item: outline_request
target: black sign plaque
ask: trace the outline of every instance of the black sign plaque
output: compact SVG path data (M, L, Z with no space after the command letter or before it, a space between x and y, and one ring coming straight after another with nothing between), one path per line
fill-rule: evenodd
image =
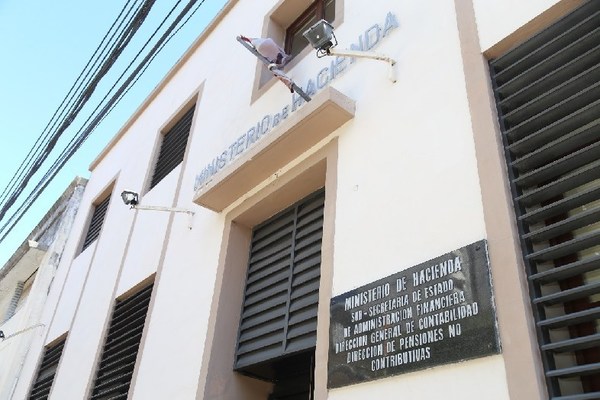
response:
M486 241L482 240L439 257L338 296L331 300L331 316L328 373L328 387L334 388L396 375L440 365L500 353L500 348L492 292Z

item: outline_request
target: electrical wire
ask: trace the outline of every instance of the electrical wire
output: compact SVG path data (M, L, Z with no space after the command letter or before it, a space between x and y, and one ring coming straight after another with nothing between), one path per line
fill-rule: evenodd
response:
M105 75L121 53L124 47L131 40L132 34L137 30L148 14L155 0L146 0L143 4L138 7L134 16L130 18L125 28L120 32L117 40L106 54L102 61L102 66L97 69L91 82L88 83L82 93L79 93L76 102L72 107L70 113L65 118L59 128L46 143L38 154L34 161L30 161L30 168L22 179L18 186L12 193L0 211L0 221L4 218L5 214L24 190L30 180L50 154L62 134L73 121L83 106L91 96L95 87L100 78ZM2 228L3 229L15 217L15 213Z
M100 107L121 79L164 24L180 2L175 5L161 23L127 67L78 131L77 136L73 137L67 146L24 201L7 222L0 228L0 232L5 231L0 238L0 242L5 238L37 199L60 170L87 139L100 123L116 106L147 69L150 64L165 46L187 23L205 1L201 1L179 27L177 26L198 0L191 0L183 9L140 63L95 117L91 118Z
M176 30L171 33L167 39L163 43L158 50L150 59L147 65L145 65L141 72L135 79L131 85L123 92L119 98L116 103L111 106L106 115L103 116L100 122L101 123L104 119L114 108L120 101L138 81L140 77L144 74L147 69L154 60L155 58L165 46L187 23L195 14L200 7L206 0L202 0L194 9L182 24Z
M118 21L125 10L132 0L128 0L117 17L88 61L86 65L69 90L63 99L61 103L52 116L41 134L31 148L23 161L19 166L11 179L0 195L0 203L6 199L6 195L10 190L14 189L14 185L22 172L29 166L28 159L33 156L34 151L41 145L41 143L47 135L55 118L61 118L65 110L59 111L70 102L69 98L73 92L74 89L79 90L83 81L80 82L78 87L77 84L81 79L85 72L93 61L97 54L113 28Z
M15 202L27 185L29 181L48 157L63 133L72 123L91 96L100 79L105 75L118 58L121 53L145 19L155 1L156 0L146 0L144 4L138 11L132 22L121 34L116 47L113 48L109 56L97 73L92 81L86 87L83 93L79 95L72 110L69 114L62 122L57 131L52 135L35 160L17 187L0 210L0 221L7 211Z
M88 67L94 68L97 64L123 23L125 19L120 22L117 28L108 41L106 40L109 35L125 11L132 0L128 0L117 17L88 61L86 65L71 87L59 106L34 144L0 196L0 204L6 200L6 194L15 188L17 181L24 172L25 168L30 168L33 157L38 157L42 149L42 143L46 142L51 130L56 126L58 119L62 118L67 111L67 107L71 106L75 96L85 82L92 70L88 70ZM101 48L101 51L96 60L94 59ZM126 18L134 7L127 12Z

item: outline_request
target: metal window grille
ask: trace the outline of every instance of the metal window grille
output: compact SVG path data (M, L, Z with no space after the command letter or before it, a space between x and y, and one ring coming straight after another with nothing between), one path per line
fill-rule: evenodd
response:
M163 137L160 150L151 181L150 188L154 187L166 176L183 161L190 131L195 107L194 104L181 118Z
M13 295L7 309L3 319L2 318L2 323L6 322L16 314L18 306L23 294L25 282L23 281L18 281L15 288Z
M148 309L153 286L150 285L134 295L122 301L117 301L114 310L110 326L107 334L90 399L127 399L128 394Z
M100 233L106 214L110 200L110 194L109 196L96 205L82 246L82 251L86 249L90 244L96 240Z
M489 62L502 132L524 258L529 279L532 304L549 393L552 399L585 399L600 398L600 97L600 1L589 1L581 7L519 46Z
M273 380L277 377L277 370L282 371L282 367L277 365L276 360L295 355L303 359L299 353L312 351L316 343L317 309L320 278L321 247L323 228L324 190L320 190L274 216L254 229L251 242L249 265L243 303L235 365L236 370L262 379ZM310 356L306 367L310 369Z
M65 338L51 346L46 347L44 353L41 363L39 367L36 379L32 387L29 397L30 400L45 400L48 398L59 362L65 345L66 338Z

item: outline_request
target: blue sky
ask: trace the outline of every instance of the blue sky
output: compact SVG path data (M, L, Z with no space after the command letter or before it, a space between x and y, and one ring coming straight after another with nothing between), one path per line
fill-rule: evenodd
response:
M64 0L49 1L31 0L0 0L0 132L3 139L0 149L0 193L3 191L54 113L126 2L125 0L98 1ZM76 176L89 177L88 167L90 163L202 31L206 25L225 4L227 0L205 0L197 12L166 46L140 79L108 117L103 121L61 171L6 239L0 243L0 269ZM157 0L150 14L111 73L102 80L96 91L76 121L65 133L57 148L72 138L89 113L102 97L176 2L172 0ZM184 0L177 10L181 10L188 0ZM49 165L44 165L41 170L45 172ZM31 182L39 180L37 174Z

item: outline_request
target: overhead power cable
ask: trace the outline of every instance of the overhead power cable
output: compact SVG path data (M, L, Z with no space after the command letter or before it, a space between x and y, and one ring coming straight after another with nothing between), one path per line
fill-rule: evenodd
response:
M198 0L191 0L183 9L134 70L121 85L104 106L102 105L119 82L166 22L169 17L175 10L181 1L179 0L161 23L110 89L81 127L69 143L21 205L13 214L9 220L0 228L0 232L4 232L0 238L0 242L6 237L65 164L80 147L105 117L118 103L129 90L138 80L165 45L191 18L205 1L203 0L194 7ZM190 15L181 23L186 14Z
M144 74L147 69L154 60L155 58L175 35L180 31L195 14L200 7L206 1L203 0L199 3L198 3L185 20L179 27L171 33L152 56L148 62L129 87L124 91L116 102L108 111L107 116L121 99L123 97L128 93L131 88L135 86L140 77ZM103 120L106 116L106 114L103 118Z
M113 46L112 42L118 31L133 8L129 9L123 19L121 18L132 0L128 0L117 17L88 61L86 65L71 87L59 106L25 158L0 196L0 204L6 200L6 195L17 186L17 180L21 179L20 183L22 183L22 176L25 172L25 168L30 168L34 158L38 158L46 143L51 132L55 127L58 122L68 111L81 89L83 85L88 83L91 78L88 78L99 63L106 59L107 50L109 45ZM108 36L119 21L118 26L107 41ZM131 18L127 23L131 23Z
M86 86L83 93L79 95L71 112L64 118L57 131L54 132L46 144L42 146L42 150L33 162L27 172L0 210L0 220L2 220L8 209L12 206L23 191L32 177L38 170L46 159L47 159L63 133L71 124L75 119L84 105L85 105L91 96L98 82L108 71L131 39L133 34L138 30L156 0L147 0L137 13L136 16L121 35L116 45L109 56L95 76L91 83Z

